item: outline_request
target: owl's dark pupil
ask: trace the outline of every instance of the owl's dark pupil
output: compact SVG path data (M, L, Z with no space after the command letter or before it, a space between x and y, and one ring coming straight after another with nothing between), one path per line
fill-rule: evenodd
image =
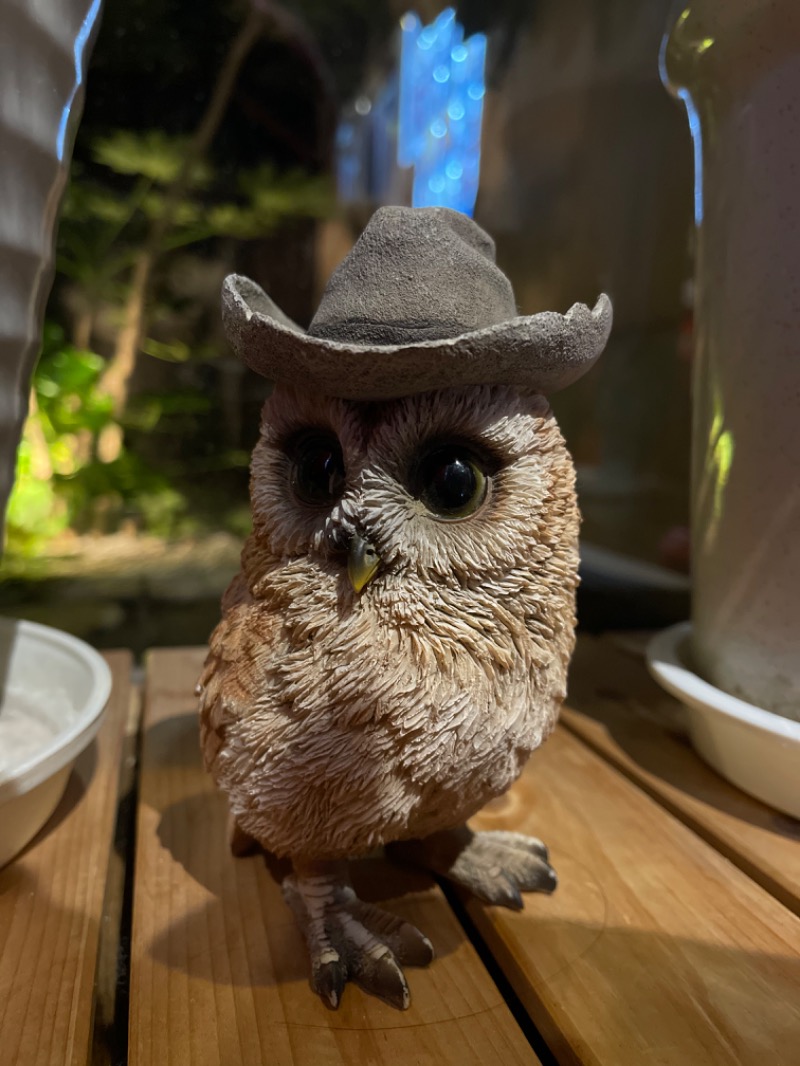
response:
M298 443L294 452L294 460L292 472L292 486L297 496L304 502L316 505L330 505L343 495L345 484L345 473L341 451L336 441L325 437L312 437Z
M437 464L431 472L432 476L429 485L430 496L444 511L459 511L471 502L476 490L476 477L473 468L465 459L453 456Z
M434 446L423 452L412 475L412 489L432 513L446 519L456 519L465 517L475 512L486 498L488 482L480 461L469 447L457 445Z

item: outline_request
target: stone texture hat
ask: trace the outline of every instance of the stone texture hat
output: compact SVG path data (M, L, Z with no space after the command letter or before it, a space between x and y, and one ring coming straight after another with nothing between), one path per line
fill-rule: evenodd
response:
M577 303L564 315L553 312L518 317L510 282L496 265L494 241L468 217L446 208L379 208L348 255L332 275L308 332L295 325L253 281L231 274L223 285L223 319L227 335L239 356L251 369L275 382L290 383L329 395L357 400L386 399L455 385L503 383L551 394L576 380L591 367L603 350L611 328L612 314L610 299L601 294L593 311Z

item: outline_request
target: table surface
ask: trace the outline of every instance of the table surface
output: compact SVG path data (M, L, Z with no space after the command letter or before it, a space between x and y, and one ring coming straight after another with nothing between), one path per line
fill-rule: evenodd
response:
M263 855L234 860L226 849L226 804L200 766L194 686L203 649L156 650L148 655L142 684L134 683L129 653L109 653L115 685L103 729L76 766L55 816L23 854L0 872L0 1062L25 1066L103 1063L172 1066L395 1064L545 1063L794 1066L800 1061L800 823L778 814L727 784L699 760L677 728L677 705L646 676L641 637L618 635L580 638L561 724L510 791L479 814L474 827L529 831L546 839L561 882L553 897L530 895L519 914L488 906L379 859L362 860L354 870L359 893L407 917L432 937L437 955L430 968L409 970L412 1007L400 1013L349 985L338 1012L328 1011L309 989L303 944Z

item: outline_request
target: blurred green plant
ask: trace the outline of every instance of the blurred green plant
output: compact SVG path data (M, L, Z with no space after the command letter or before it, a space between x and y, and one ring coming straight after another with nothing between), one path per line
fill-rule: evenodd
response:
M47 542L66 528L69 519L67 509L57 495L52 480L37 475L36 448L31 441L27 427L18 449L15 485L8 504L5 527L6 537L6 551L9 555L36 558Z
M9 502L7 516L7 550L11 555L36 556L47 541L65 529L74 515L68 499L60 490L61 482L68 482L90 458L91 444L111 418L111 400L99 392L96 385L105 363L98 355L66 344L62 328L48 322L44 330L42 355L34 377L29 411L18 452L15 484Z
M123 130L95 139L91 148L94 161L120 177L136 179L126 185L92 176L87 168L75 162L62 208L57 263L59 272L84 286L88 297L117 300L125 294L125 274L133 265L146 237L149 222L160 222L169 215L169 229L160 243L159 254L215 238L251 239L265 236L282 222L296 217L323 218L332 211L332 192L328 178L297 171L279 172L268 164L238 174L235 188L220 197L216 176L210 163L200 161L191 168L181 197L173 204L168 199L169 187L177 180L187 145L186 139L168 135L159 129L140 133Z
M113 461L105 462L97 455L97 443L105 428L116 423L111 400L98 386L106 363L97 353L79 349L65 340L63 328L49 322L45 326L42 354L34 376L29 411L18 453L15 485L8 505L6 551L11 557L36 558L54 538L71 528L77 532L107 531L126 519L137 528L166 537L194 531L198 523L187 514L187 499L165 472L156 469L125 448ZM154 430L163 418L204 413L209 405L208 398L191 393L169 393L139 398L126 415L122 426L147 431ZM228 464L237 466L241 458L236 454Z
M111 399L115 420L100 433L100 457L112 462L122 453L124 416L129 400L130 384L140 353L169 362L187 362L191 353L185 340L151 336L159 311L176 304L160 266L168 255L218 239L253 239L264 236L290 218L321 218L331 212L333 200L328 178L295 171L279 172L268 164L239 173L231 189L199 151L197 140L172 136L159 129L141 132L119 130L92 141L93 169L74 164L60 223L57 262L58 271L74 283L72 340L78 347L91 348L99 319L112 320L115 333L113 346L97 387Z
M271 5L271 16L250 8L220 62L195 128L182 137L161 129L94 131L81 160L76 158L62 208L57 251L58 288L66 329L49 322L31 394L30 412L19 451L16 483L8 514L8 554L32 558L64 531L109 532L123 524L167 537L195 531L212 515L209 528L219 528L224 478L234 475L241 483L248 459L234 430L209 434L206 427L236 426L235 394L229 389L225 402L206 396L209 375L181 366L181 389L143 394L130 389L140 358L179 365L212 361L216 355L214 333L206 328L208 279L227 266L230 240L260 239L289 219L326 217L332 210L333 197L327 177L265 165L237 171L214 161L212 146L231 100L244 61L261 38L280 29ZM227 524L244 528L247 516L235 515ZM164 375L142 374L156 385Z

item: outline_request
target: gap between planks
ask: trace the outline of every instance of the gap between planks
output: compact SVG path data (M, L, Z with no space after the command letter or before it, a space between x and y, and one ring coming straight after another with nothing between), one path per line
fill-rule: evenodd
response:
M135 838L135 817L143 691L138 669L134 668L131 674L130 696L122 741L115 825L110 849L99 944L91 1062L92 1066L116 1066L127 1061L127 1041L131 904Z

